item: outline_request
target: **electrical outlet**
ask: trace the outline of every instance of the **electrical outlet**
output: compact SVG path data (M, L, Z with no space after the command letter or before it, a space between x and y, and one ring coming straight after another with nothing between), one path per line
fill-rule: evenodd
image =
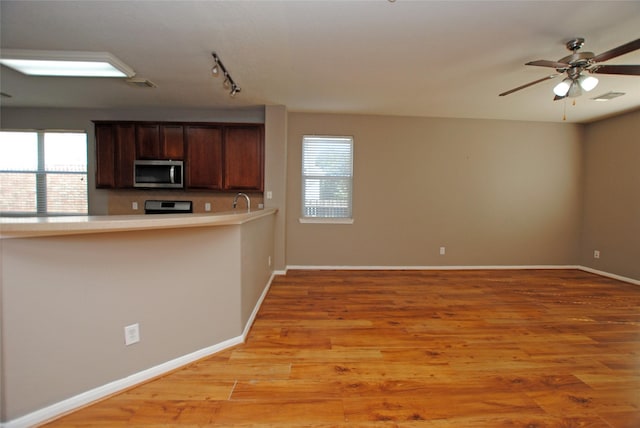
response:
M268 266L271 267L272 261L271 256L268 256Z
M206 202L204 205L204 210L208 212L209 211L211 211L211 204L210 202Z
M267 200L271 200L273 196L272 193L272 191L267 191L266 194L266 198Z
M133 203L132 201L132 210L138 210L138 203L134 201Z
M600 257L600 251L598 250L594 250L594 254L593 255L594 259L599 259Z
M440 255L445 255L446 251L446 248L444 247L440 247L439 252Z
M140 336L139 325L138 323L130 325L124 327L125 337L125 345L129 346L140 341Z

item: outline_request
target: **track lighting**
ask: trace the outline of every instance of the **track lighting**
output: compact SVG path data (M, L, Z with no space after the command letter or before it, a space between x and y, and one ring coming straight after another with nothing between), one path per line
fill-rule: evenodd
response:
M236 84L215 52L212 52L213 60L214 58L215 63L212 69L212 74L217 77L220 73L218 72L221 70L224 76L223 87L230 90L229 94L233 97L239 92L241 91L241 88Z

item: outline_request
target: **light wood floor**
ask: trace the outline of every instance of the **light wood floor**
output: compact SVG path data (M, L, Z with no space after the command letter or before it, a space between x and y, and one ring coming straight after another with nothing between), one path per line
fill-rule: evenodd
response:
M479 271L291 271L275 280L245 344L223 352L53 422L49 427L137 426L378 427L640 427L640 287L575 270Z

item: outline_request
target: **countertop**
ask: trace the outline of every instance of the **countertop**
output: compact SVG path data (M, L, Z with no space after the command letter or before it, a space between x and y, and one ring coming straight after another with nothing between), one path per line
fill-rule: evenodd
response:
M181 228L192 227L240 225L247 222L276 213L278 209L264 209L247 212L239 210L207 214L172 214L150 215L121 215L87 216L30 217L0 217L0 239L81 234L113 232L139 230Z

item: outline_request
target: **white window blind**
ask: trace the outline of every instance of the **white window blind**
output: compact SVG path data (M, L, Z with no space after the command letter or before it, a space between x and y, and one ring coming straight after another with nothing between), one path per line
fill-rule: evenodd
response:
M83 214L88 213L87 190L87 138L85 132L31 131L0 131L0 214L5 215L60 215Z
M315 136L303 136L302 169L303 180L302 187L302 219L352 219L353 147L353 137Z

